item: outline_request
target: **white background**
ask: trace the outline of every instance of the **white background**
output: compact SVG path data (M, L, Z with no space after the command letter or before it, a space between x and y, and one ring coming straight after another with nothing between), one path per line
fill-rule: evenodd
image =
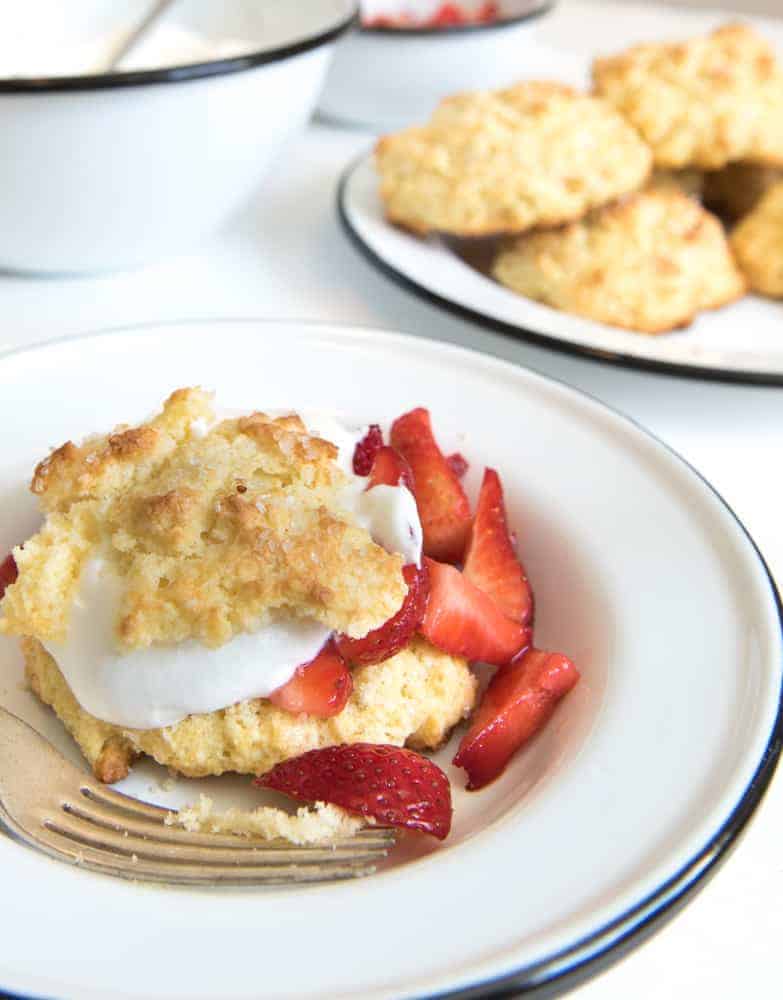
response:
M455 319L392 284L358 255L339 229L334 208L335 182L344 165L372 141L369 135L314 124L290 151L284 167L272 172L256 202L208 245L186 257L139 272L94 279L41 280L0 276L0 349L108 326L168 318L223 316L287 316L373 324L469 345L564 379L636 418L691 460L724 495L756 537L779 580L783 580L783 389L721 384L633 372L536 348ZM779 950L783 926L783 780L778 776L758 815L728 864L674 923L623 962L577 992L581 1000L643 1000L780 996ZM781 0L735 1L745 11L780 13Z

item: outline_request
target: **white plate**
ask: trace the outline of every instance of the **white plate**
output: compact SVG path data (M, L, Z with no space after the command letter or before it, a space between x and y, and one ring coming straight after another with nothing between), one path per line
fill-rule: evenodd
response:
M701 314L689 329L655 337L618 329L560 312L513 293L456 255L442 239L421 239L392 226L385 220L377 190L377 179L369 153L348 168L340 184L338 199L340 216L351 238L373 263L405 287L438 304L491 327L543 345L629 366L735 381L783 384L783 303L752 295L718 311ZM725 12L697 12L656 5L623 4L621 14L614 5L578 2L562 4L540 24L541 38L562 48L565 57L546 75L573 81L574 58L578 58L585 76L593 56L641 40L681 38L710 30L730 16ZM783 22L751 18L778 47L783 57ZM532 75L520 69L519 77Z
M458 448L473 462L469 487L474 492L484 462L500 469L538 601L538 641L572 654L584 676L541 737L484 793L465 793L462 773L452 769L456 810L454 832L443 846L421 840L371 879L312 888L201 891L130 884L71 868L0 836L0 868L5 898L0 988L49 997L357 997L407 997L475 987L483 997L510 975L518 985L583 974L584 963L645 933L710 870L740 831L772 773L780 734L781 634L775 591L749 537L710 487L668 449L630 422L574 390L516 366L447 345L359 328L250 320L161 325L60 342L7 355L0 363L0 424L6 428L0 460L0 552L24 538L36 523L35 505L24 488L33 465L53 444L148 414L175 385L213 385L226 405L330 408L364 420L387 419L416 404L429 405L445 448ZM16 642L1 640L2 701L77 760L61 726L24 688ZM147 766L126 783L127 789L167 805L193 799L203 787L230 786L222 800L256 801L247 780L178 781L172 792L161 787L166 772ZM447 766L453 745L437 757Z

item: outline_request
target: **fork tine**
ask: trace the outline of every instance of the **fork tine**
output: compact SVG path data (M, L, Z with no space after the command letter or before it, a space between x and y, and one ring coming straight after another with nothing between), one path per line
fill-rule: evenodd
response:
M187 862L157 861L140 856L134 857L121 856L105 850L80 844L51 830L42 828L34 838L36 845L51 857L91 870L132 880L163 882L173 884L248 885L271 885L326 881L363 876L374 872L379 858L374 861L355 861L315 862L268 866L240 864L208 864Z
M256 837L226 834L190 832L180 827L174 827L144 820L139 821L107 809L86 806L83 802L64 800L60 807L67 813L99 828L117 831L122 834L134 835L152 841L212 847L224 846L236 851L257 850L261 848L267 851L289 851L293 848L290 842L281 838L266 840ZM353 851L358 848L371 847L382 844L389 848L394 844L395 832L385 827L371 827L358 832L352 837L336 841L330 848L333 852ZM304 848L294 848L298 851Z
M170 810L144 802L87 779L83 779L80 784L79 791L84 798L97 805L110 809L118 810L137 817L142 817L151 822L163 824Z
M168 810L140 802L89 779L25 722L0 707L0 824L13 836L53 858L100 872L129 879L193 885L260 885L333 880L370 874L395 843L395 831L381 828L364 830L357 837L337 842L336 847L293 847L284 841L269 842L207 834L191 834L164 826Z
M281 865L335 862L339 860L349 863L383 857L389 850L390 842L381 840L352 848L347 843L341 852L335 852L329 846L291 847L287 850L279 849L265 850L262 842L238 852L236 846L228 847L154 840L93 825L76 817L65 814L59 817L47 817L42 824L49 831L71 840L82 846L108 851L125 859L135 856L153 861L198 862L210 865L244 865L256 867L272 867Z

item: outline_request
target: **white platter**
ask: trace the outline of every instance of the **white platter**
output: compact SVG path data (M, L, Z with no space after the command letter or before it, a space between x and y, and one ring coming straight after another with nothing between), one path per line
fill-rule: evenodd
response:
M742 527L713 490L678 457L634 424L584 395L520 367L451 346L362 328L252 320L164 324L53 343L0 358L0 419L5 430L0 458L0 552L24 538L36 525L35 505L25 488L32 466L54 444L148 414L173 387L197 383L214 387L225 406L326 408L365 420L386 420L417 404L428 405L445 448L458 448L473 462L468 487L474 491L484 462L502 471L514 527L537 595L537 642L571 654L584 676L542 735L484 793L465 793L462 773L448 767L453 745L437 755L453 780L456 813L453 835L442 845L421 841L400 851L385 870L363 881L300 889L198 891L129 884L59 864L0 835L0 872L4 887L0 990L37 996L90 998L409 997L460 991L480 996L554 982L563 987L629 946L668 916L721 860L747 821L771 776L780 745L781 631L777 597L762 560ZM165 772L150 765L137 770L124 789L167 806L193 800L204 789L225 804L257 802L247 780L178 781L167 790ZM24 688L16 642L0 641L0 700L75 760L79 757L59 724Z
M654 337L614 328L562 312L517 295L459 256L445 240L435 237L423 239L395 227L385 219L377 190L377 178L369 152L346 171L339 186L338 209L345 229L363 255L395 281L427 299L466 318L538 344L627 366L715 379L766 384L783 384L783 303L751 295L720 310L701 314L688 329Z
M621 330L554 310L513 293L459 257L444 240L421 239L387 224L377 192L377 180L369 153L348 167L339 188L338 207L344 226L358 247L373 263L400 284L428 300L485 325L541 345L631 367L731 381L783 384L783 303L751 295L724 309L700 315L689 329L654 337ZM709 30L738 15L725 11L694 11L670 6L622 2L622 6L583 0L560 4L537 24L537 43L560 51L544 70L539 63L521 61L514 78L549 77L576 84L588 82L591 58L640 41L683 39ZM783 21L767 18L743 18L757 26L783 56ZM426 109L418 119L427 120Z

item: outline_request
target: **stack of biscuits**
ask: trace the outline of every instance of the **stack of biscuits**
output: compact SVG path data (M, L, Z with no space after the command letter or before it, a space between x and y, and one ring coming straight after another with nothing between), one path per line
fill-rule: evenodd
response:
M439 233L461 238L496 238L492 275L515 292L555 308L614 326L652 334L687 326L699 312L733 302L749 289L783 298L783 70L770 46L751 27L729 23L705 37L678 44L643 44L594 63L591 95L554 82L527 81L503 90L456 95L441 102L428 124L381 138L375 151L381 194L388 220L419 234Z

